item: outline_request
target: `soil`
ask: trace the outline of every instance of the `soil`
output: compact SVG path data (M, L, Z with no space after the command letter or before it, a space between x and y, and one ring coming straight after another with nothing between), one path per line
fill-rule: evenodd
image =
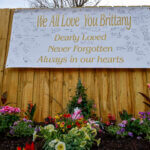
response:
M127 138L117 139L114 137L109 136L111 135L106 134L102 134L98 137L101 137L101 143L99 148L97 148L95 144L92 148L92 150L150 150L150 142L142 139L140 140L139 140L135 138ZM24 147L26 142L30 144L32 141L32 137L21 138L13 137L9 137L3 134L1 134L0 137L0 150L16 150L16 147L19 146ZM37 139L35 142L35 146L36 150L42 150L42 145L43 147L44 141L41 139Z
M146 140L142 139L138 140L137 138L128 138L116 139L116 138L111 136L107 134L102 134L100 135L101 139L101 143L99 149L100 150L150 150L150 142ZM93 148L93 150L97 150L97 148Z

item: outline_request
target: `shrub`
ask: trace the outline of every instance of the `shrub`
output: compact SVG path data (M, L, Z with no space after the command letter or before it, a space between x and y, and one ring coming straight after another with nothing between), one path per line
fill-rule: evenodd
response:
M74 95L71 101L70 100L67 106L67 111L71 114L73 114L75 109L77 108L81 110L82 114L84 117L84 118L88 119L88 118L92 117L93 113L92 115L93 112L91 111L94 111L96 106L95 105L93 100L87 100L87 96L85 87L82 84L80 80L79 80L77 85L75 97Z
M9 128L15 121L19 120L20 116L19 118L20 109L18 108L7 106L3 106L0 110L0 132L5 132L8 128L9 130Z
M30 120L26 120L25 117L23 120L14 122L13 126L9 127L11 128L10 131L10 135L12 136L21 137L32 136L34 131L33 124L34 123Z

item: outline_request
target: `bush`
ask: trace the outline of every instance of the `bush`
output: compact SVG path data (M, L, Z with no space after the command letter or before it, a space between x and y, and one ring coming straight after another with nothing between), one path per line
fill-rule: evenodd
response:
M31 120L27 120L24 118L23 120L14 122L13 126L9 127L11 128L10 133L11 136L21 137L32 136L34 132L33 123Z
M93 113L92 111L94 111L96 106L95 105L93 100L87 100L87 96L85 87L82 84L80 80L79 80L77 85L75 97L74 95L71 101L70 100L68 106L67 104L67 109L70 114L73 114L75 109L77 108L80 109L84 118L87 119L91 117L92 117Z
M18 120L19 120L19 116L13 115L0 115L0 132L5 132L7 128L8 130L10 126L13 125L14 122Z
M21 118L17 115L20 113L20 109L18 108L7 106L5 106L1 108L0 111L0 132L5 132L7 128L8 130L10 126L13 125L14 122L20 119Z

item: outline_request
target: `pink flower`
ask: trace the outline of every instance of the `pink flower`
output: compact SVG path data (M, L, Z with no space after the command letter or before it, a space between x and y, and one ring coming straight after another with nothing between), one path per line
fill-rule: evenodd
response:
M74 113L72 115L72 119L76 120L79 119L83 118L83 114L82 116L81 111L77 106L74 110Z
M78 102L76 103L81 104L82 100L82 99L81 95L78 99Z
M150 90L150 83L148 83L147 86Z
M96 124L96 122L94 120L90 119L88 119L89 123L92 124Z
M132 122L133 121L137 120L135 118L131 118Z
M1 108L0 111L0 112L4 114L7 113L11 114L12 113L19 113L20 112L20 108L17 108L9 106L5 106Z
M143 124L144 121L142 119L139 124Z
M122 123L123 124L125 125L129 122L127 120L123 120Z
M55 127L58 128L58 124L56 124Z

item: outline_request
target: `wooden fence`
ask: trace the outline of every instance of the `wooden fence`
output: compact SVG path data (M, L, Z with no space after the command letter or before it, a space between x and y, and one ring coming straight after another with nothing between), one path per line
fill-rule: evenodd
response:
M77 82L79 77L87 89L87 93L89 98L94 100L97 106L97 114L105 119L107 118L108 113L113 113L118 119L119 117L118 112L124 109L126 109L129 113L133 113L136 117L139 111L146 111L148 108L141 102L144 100L138 92L143 92L150 95L146 85L150 80L150 69L5 69L5 65L8 52L11 32L12 22L14 10L6 9L1 9L0 12L0 95L7 90L8 94L8 98L9 102L17 103L15 105L25 110L29 101L37 104L37 109L35 117L37 121L41 121L49 115L54 115L61 111L61 107L52 99L55 99L62 105L63 109L74 94Z

